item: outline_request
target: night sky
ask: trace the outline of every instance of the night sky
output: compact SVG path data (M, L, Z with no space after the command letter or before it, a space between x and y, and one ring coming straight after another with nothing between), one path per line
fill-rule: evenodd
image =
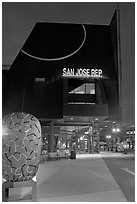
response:
M12 64L31 31L37 21L52 22L86 23L95 24L105 25L110 23L111 19L116 8L117 4L116 2L66 2L44 2L40 3L36 2L22 2L24 3L16 2L3 2L2 5L2 63L4 65L8 65ZM120 14L121 53L122 73L122 99L123 117L123 121L128 122L134 122L135 112L135 4L130 2L119 2Z

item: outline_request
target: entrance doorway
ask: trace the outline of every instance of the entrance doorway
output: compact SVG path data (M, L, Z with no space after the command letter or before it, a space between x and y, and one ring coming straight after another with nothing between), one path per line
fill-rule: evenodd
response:
M62 125L58 126L53 124L51 127L51 125L43 126L42 131L42 135L43 141L42 150L45 150L49 152L63 151L70 152L73 150L78 154L95 153L99 153L100 151L100 137L99 130L92 125L92 126L87 125L89 126L79 125L81 126L75 125L70 126L68 125ZM51 132L51 128L53 128L52 130ZM52 135L51 133L52 131Z

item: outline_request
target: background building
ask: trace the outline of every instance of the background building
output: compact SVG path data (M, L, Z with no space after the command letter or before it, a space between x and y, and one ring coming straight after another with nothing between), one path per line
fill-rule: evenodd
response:
M110 22L114 12L117 6L117 2L90 2L86 3L82 2L69 2L51 3L47 2L43 3L22 3L16 2L12 3L8 2L2 2L2 25L3 37L2 35L3 48L2 55L3 59L2 64L5 65L11 65L28 36L31 30L37 21L52 22L86 23L104 25L108 25ZM134 122L135 112L135 2L119 2L120 14L120 25L121 47L121 53L122 75L122 117L123 121L128 122Z
M63 23L61 22L78 23L82 23L89 27L88 24L92 24L94 28L97 27L102 30L92 33L92 44L96 42L98 45L96 50L91 52L96 60L102 53L102 59L105 59L104 63L108 69L108 75L112 75L109 71L109 66L114 67L112 76L116 79L117 69L117 61L118 63L117 55L114 55L116 49L117 41L114 34L116 22L112 21L111 20L117 5L116 3L89 3L3 3L3 65L13 64L11 70L15 70L13 76L12 75L13 71L10 71L11 76L11 85L9 79L6 84L13 90L14 87L14 97L9 89L9 106L14 110L14 106L19 110L31 110L36 116L35 112L36 108L32 105L35 100L40 108L38 117L43 118L43 108L47 110L47 118L51 119L56 118L56 119L61 118L64 116L70 116L69 120L71 120L71 116L73 116L70 111L69 107L76 104L74 93L71 91L78 91L75 89L79 87L83 90L82 83L77 86L71 81L67 85L65 81L62 85L61 80L56 81L57 74L54 69L50 69L47 83L50 83L50 90L47 95L50 96L52 103L47 100L45 95L44 103L40 99L44 93L42 90L42 77L39 70L37 71L38 64L31 61L31 66L29 66L30 61L25 59L28 68L23 69L23 65L24 61L20 62L25 58L21 57L24 55L21 51L15 60L15 57L21 49L31 30L36 21L52 22ZM110 119L119 121L119 110L119 96L121 96L122 116L122 124L130 123L134 124L134 3L119 3L120 13L120 30L121 42L120 47L122 70L122 93L118 94L117 86L118 82L110 80L109 83L116 82L111 87L114 92L114 96L109 94L113 91L108 91L109 102L108 111ZM105 35L101 33L105 32L108 36L108 32L104 28L108 27L110 23L110 29L109 38L105 41L113 41L111 48L108 46L106 50L102 43L107 43L104 45L109 45L111 43L103 41ZM103 104L105 100L105 95L100 96L101 85L97 85L96 90L98 103ZM57 87L61 87L58 89L62 91L62 87L66 87L66 91L69 86L74 88L69 91L69 98L65 97L64 93L56 90ZM67 107L66 101L61 101L55 105L56 98L62 98L62 93L65 100L70 103L74 102ZM24 81L24 75L28 69L31 77ZM32 81L36 86L32 93L32 87L27 85ZM27 41L25 44L25 51L30 49ZM32 77L31 73L34 73L34 67L38 75ZM26 103L26 95L30 101ZM15 96L17 92L18 98L18 103ZM7 50L11 50L11 53L7 54ZM48 106L53 107L50 112ZM9 66L3 66L3 69L7 68ZM18 82L21 86L15 86ZM103 24L101 27L95 26ZM10 32L6 32L9 27ZM34 43L34 38L30 41ZM95 60L94 65L98 65ZM67 62L67 65L73 65ZM55 81L58 85L55 87ZM11 111L6 108L5 111ZM34 28L38 27L38 23ZM13 28L15 24L17 28ZM20 66L20 70L16 68ZM22 25L25 28L22 30ZM93 48L96 48L95 43ZM101 49L99 51L99 44ZM94 88L94 81L92 85ZM3 104L8 107L6 103ZM93 116L100 116L98 114ZM96 41L93 40L96 37ZM54 84L53 88L51 84ZM93 97L93 103L95 102ZM87 103L85 107L88 107ZM79 113L78 109L76 113ZM25 11L25 17L24 14L24 9Z

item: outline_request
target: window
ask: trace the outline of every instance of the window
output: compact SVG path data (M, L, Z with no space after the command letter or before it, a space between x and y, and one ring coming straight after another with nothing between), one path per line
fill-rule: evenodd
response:
M95 83L86 83L76 88L70 92L68 93L73 94L95 94Z
M71 91L69 93L68 100L69 100L68 104L95 104L95 83L84 83L83 85L79 86Z

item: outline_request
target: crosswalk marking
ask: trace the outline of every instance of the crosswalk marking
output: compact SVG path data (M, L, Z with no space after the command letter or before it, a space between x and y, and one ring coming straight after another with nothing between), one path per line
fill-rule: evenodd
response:
M123 170L135 176L135 173L131 171L127 168L120 168Z

